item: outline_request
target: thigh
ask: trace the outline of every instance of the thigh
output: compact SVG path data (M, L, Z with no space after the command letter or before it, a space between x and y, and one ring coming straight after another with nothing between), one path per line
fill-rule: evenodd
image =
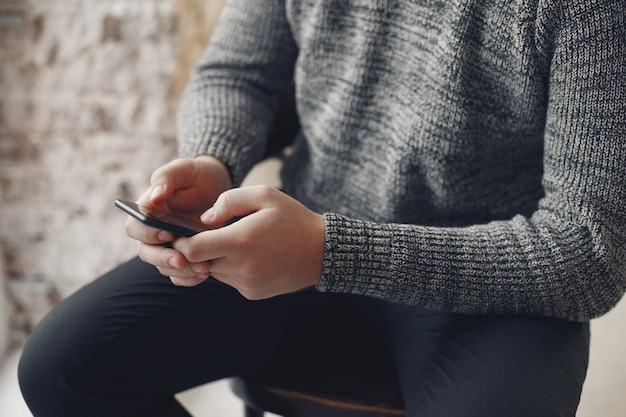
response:
M384 304L382 316L389 330L399 380L410 416L430 417L549 416L575 417L588 362L589 340L589 324L570 322L547 318L519 316L474 316L456 315L407 306Z
M96 409L104 415L180 415L163 411L164 404L172 400L174 393L217 379L251 371L284 355L298 338L293 335L303 331L301 324L322 304L319 293L308 291L261 301L248 301L230 287L211 279L193 288L176 287L151 266L134 259L88 285L56 306L33 331L25 347L20 366L22 387L31 407L75 410L64 415L97 415Z

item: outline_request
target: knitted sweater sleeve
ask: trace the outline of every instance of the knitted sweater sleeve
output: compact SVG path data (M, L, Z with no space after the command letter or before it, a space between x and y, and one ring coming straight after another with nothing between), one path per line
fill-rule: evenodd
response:
M249 170L262 157L268 129L274 115L275 99L276 94L286 89L292 81L297 49L286 20L284 0L267 0L261 8L256 0L227 0L225 6L203 57L194 70L181 100L178 112L178 132L179 154L184 157L193 157L204 154L215 156L229 167L234 184L238 185Z
M377 297L392 301L469 314L493 314L508 313L542 315L581 321L596 317L610 310L622 298L626 285L626 6L619 1L564 1L562 8L547 7L537 19L537 51L546 56L549 91L544 139L544 165L543 184L545 195L532 215L466 227L436 227L365 222L334 214L326 214L327 230L323 277L318 287L321 291L344 292Z

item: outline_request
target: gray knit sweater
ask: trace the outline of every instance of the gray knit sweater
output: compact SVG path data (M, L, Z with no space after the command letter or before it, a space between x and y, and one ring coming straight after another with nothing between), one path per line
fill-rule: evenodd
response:
M327 231L321 291L351 293L459 313L482 314L517 313L585 321L609 311L621 297L626 287L626 1L592 0L230 0L210 44L185 93L178 113L181 155L212 154L227 163L237 184L263 153L275 95L296 78L298 112L303 126L283 171L284 190L326 218Z

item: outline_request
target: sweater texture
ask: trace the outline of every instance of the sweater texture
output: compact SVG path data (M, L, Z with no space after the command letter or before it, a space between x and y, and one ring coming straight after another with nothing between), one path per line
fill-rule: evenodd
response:
M619 301L626 287L626 2L603 0L263 0L227 0L219 25L184 94L179 111L179 141L182 156L214 155L227 164L237 185L263 153L276 95L296 80L296 102L302 128L281 173L285 191L326 217L326 242L320 291L350 293L452 312L470 314L532 314L582 321L604 314Z

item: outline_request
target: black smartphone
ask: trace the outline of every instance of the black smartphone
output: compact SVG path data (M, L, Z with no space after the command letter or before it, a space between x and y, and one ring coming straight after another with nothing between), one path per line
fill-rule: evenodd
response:
M201 223L187 219L151 208L139 205L130 201L119 199L115 201L115 206L148 226L170 232L177 236L185 237L189 237L201 232L212 228Z

